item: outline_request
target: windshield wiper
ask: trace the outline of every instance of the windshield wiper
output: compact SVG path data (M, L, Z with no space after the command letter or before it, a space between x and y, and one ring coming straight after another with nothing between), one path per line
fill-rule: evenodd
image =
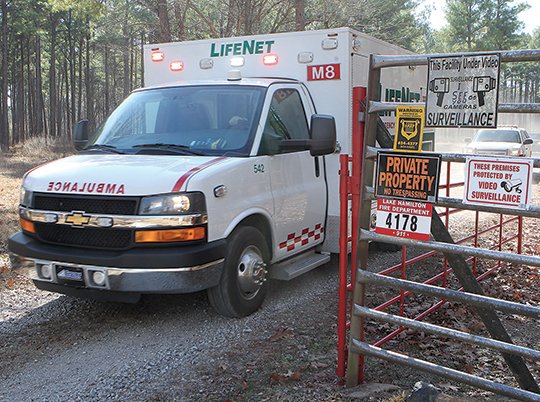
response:
M82 151L95 150L101 150L110 152L118 154L123 154L125 153L119 150L115 147L116 146L101 144L94 144L86 148Z
M153 148L171 150L180 153L188 155L195 155L202 156L206 154L192 150L189 146L176 144L160 143L149 143L147 144L141 144L135 145L131 148Z

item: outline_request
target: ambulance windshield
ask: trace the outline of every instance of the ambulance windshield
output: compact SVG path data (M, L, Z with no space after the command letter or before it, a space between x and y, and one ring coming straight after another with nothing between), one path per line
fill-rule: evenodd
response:
M128 153L162 153L167 154L176 153L202 155L228 155L248 156L250 152L264 98L265 88L252 86L212 85L214 86L191 86L154 89L133 93L111 114L89 142L88 148L97 148L105 146L122 150Z

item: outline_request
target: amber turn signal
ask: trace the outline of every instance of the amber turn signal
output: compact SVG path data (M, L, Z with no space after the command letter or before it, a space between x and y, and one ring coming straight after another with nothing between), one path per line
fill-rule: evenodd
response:
M35 227L33 222L20 218L20 225L23 231L31 233L35 233Z
M146 243L169 242L178 242L200 240L205 238L205 227L197 227L195 228L172 229L160 230L155 230L135 231L135 243Z

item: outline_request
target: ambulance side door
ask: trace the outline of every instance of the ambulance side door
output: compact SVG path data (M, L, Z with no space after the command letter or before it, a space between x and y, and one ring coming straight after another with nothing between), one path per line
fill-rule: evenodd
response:
M274 204L274 215L273 219L275 239L274 250L274 261L286 258L321 243L324 239L324 229L327 205L327 190L323 157L312 157L307 146L302 149L289 149L278 146L279 141L288 139L299 140L306 140L310 139L309 122L312 114L315 113L305 88L297 84L274 84L270 86L265 107L266 121L261 121L264 127L258 152L258 156L263 156L269 173Z

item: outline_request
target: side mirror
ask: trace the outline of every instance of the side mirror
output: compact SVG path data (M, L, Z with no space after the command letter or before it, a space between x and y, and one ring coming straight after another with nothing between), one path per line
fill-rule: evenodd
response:
M472 141L472 139L468 137L464 139L464 141L466 144L470 144Z
M313 156L320 156L330 154L334 152L336 147L336 126L334 117L328 115L316 114L311 117L311 126L310 154Z
M532 138L528 138L523 141L523 145L532 145L534 142Z
M72 140L74 146L77 151L79 151L86 147L88 140L88 120L81 120L75 124L73 129Z

